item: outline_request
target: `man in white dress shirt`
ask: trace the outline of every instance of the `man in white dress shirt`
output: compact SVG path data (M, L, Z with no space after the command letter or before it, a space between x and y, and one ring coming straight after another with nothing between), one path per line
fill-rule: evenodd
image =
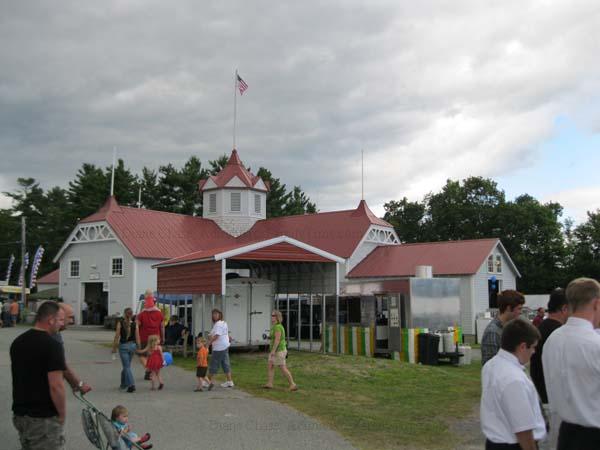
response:
M537 450L537 442L545 437L546 433L545 423L541 410L539 398L533 382L526 375L524 367L530 360L540 336L538 329L528 322L520 319L516 319L507 323L503 328L500 351L484 365L482 371L482 394L480 410L482 432L486 437L486 450L512 449L517 450Z
M549 404L562 421L559 431L557 450L600 450L600 336L593 330L600 326L600 285L596 280L587 278L578 278L569 283L566 290L566 295L571 315L563 326L550 335L545 344L542 359Z

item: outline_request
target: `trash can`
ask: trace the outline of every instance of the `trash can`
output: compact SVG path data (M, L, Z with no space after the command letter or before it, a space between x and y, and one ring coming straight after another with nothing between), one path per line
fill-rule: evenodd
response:
M419 347L418 356L418 362L425 365L438 365L438 351L439 341L440 337L438 335L426 333L420 333L418 336L418 343Z

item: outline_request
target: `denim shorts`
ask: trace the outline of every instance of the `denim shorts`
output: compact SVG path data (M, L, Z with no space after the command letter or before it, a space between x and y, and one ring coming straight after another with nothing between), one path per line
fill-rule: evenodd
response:
M229 354L227 349L222 351L213 351L211 355L209 366L209 372L212 376L217 373L220 365L223 369L223 372L227 374L231 372L230 365Z

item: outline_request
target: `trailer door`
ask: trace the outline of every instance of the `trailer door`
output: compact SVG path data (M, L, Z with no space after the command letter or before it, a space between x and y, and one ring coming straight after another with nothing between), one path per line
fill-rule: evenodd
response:
M250 304L250 333L251 345L263 345L268 343L268 337L270 330L270 316L272 309L272 285L269 283L257 283L252 285L252 298Z
M227 284L226 306L225 321L227 322L233 346L244 346L248 345L248 311L249 289L248 284L232 284Z

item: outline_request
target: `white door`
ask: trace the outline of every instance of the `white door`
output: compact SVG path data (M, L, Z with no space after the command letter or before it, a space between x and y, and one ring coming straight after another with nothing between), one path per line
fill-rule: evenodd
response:
M248 305L249 289L247 285L243 284L227 284L227 290L225 312L225 321L227 322L232 340L231 344L234 346L243 346L248 345Z
M261 284L257 283L252 286L252 298L250 314L251 328L251 345L261 345L267 343L270 329L270 316L272 309L272 293L271 284Z

